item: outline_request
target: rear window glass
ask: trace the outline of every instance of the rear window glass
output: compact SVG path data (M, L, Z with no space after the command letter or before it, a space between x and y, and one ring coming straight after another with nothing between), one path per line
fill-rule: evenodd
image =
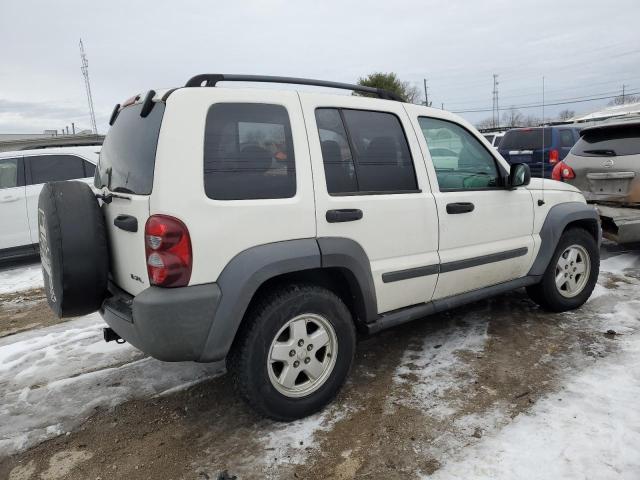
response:
M268 199L294 197L296 190L295 162L291 129L287 111L283 106L266 104L236 103L223 103L211 106L207 114L205 130L204 157L204 183L206 195L210 198L220 200Z
M580 156L620 156L640 154L640 126L631 127L599 130L588 132L580 138L571 151L574 154Z
M110 190L143 195L149 195L152 189L157 145L160 127L165 109L165 103L155 103L154 107L147 117L143 118L140 115L142 104L125 107L119 114L114 124L110 129L102 146L95 183L97 187L108 186Z
M543 142L543 128L533 128L531 129L520 129L508 131L503 138L500 144L500 150L528 150L541 149ZM550 146L552 138L552 131L548 128L544 128L544 142L545 148Z

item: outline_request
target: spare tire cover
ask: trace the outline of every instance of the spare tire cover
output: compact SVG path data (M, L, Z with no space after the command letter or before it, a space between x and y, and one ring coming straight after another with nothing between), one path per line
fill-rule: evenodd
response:
M88 314L99 309L107 293L109 264L107 238L104 217L94 193L87 184L76 181L46 183L40 193L38 207L39 244L46 296L50 307L58 317L67 317Z

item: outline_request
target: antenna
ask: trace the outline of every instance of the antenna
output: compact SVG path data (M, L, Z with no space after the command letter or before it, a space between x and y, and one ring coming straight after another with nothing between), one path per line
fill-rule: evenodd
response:
M544 119L545 113L545 78L543 75L542 80L542 198L538 200L538 205L541 206L545 204L545 199L544 201L545 193L545 150L544 152L545 144L545 123Z
M97 129L94 108L91 91L88 68L88 62L86 54L83 45L82 39L80 39L79 43L81 62L81 70L84 78L87 97L89 107L90 119L93 133L97 135Z

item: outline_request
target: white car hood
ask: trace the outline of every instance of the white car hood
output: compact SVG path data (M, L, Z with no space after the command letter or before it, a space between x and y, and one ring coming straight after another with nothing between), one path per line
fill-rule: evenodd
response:
M527 187L528 189L533 190L542 190L544 184L544 189L547 190L561 191L576 192L580 193L579 189L567 183L562 182L554 180L538 178L531 178L530 184Z

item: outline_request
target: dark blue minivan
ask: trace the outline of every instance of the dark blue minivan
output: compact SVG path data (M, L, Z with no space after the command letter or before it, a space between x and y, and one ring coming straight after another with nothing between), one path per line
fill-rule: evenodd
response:
M499 146L499 152L510 164L525 163L529 165L533 177L551 178L552 170L556 163L563 160L580 137L579 133L580 128L569 126L551 126L547 127L516 128L508 131L503 138ZM542 171L543 153L544 151L544 176Z

